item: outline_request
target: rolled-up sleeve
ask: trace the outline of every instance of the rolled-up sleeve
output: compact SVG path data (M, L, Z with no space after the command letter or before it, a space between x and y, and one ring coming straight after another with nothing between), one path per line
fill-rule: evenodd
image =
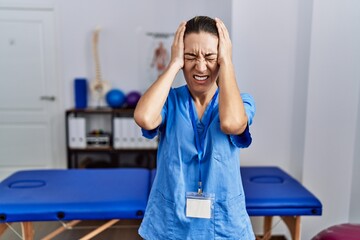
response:
M255 102L253 98L250 94L246 93L242 93L241 95L244 105L244 109L245 107L246 114L248 118L248 125L251 125L254 117L255 115L256 109Z
M249 127L252 123L255 115L256 109L255 103L253 98L250 94L246 93L242 93L241 95L248 120L248 122L246 128L242 134L238 135L230 135L230 139L232 143L233 144L237 147L241 148L245 148L251 145L252 139L250 132Z
M143 136L148 139L152 139L159 134L158 133L158 132L160 128L165 122L166 117L167 113L167 102L166 102L161 112L162 122L157 128L150 130L141 129L142 133Z

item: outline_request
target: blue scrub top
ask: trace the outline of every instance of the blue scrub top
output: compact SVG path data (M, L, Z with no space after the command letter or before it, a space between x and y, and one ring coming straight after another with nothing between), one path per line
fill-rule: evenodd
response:
M199 170L198 153L195 143L195 137L189 112L189 91L186 85L178 88L172 88L162 111L162 122L158 128L150 131L143 130L143 135L148 138L152 138L158 135L159 141L157 160L157 171L150 194L145 214L138 233L146 240L161 240L165 239L178 240L188 240L233 239L250 240L255 239L250 220L245 208L245 200L240 173L239 148L249 147L252 138L247 127L244 133L236 136L224 134L220 129L219 113L217 95L215 101L213 111L206 109L201 120L196 119L199 134L204 140L204 157L201 163L203 193L215 193L215 198L212 219L191 218L185 217L186 192L197 192L198 188ZM248 119L248 126L252 123L255 112L255 104L253 98L248 94L241 94L244 104ZM210 116L210 124L207 132L202 134L203 124L202 120ZM191 101L194 111L196 111L195 102Z

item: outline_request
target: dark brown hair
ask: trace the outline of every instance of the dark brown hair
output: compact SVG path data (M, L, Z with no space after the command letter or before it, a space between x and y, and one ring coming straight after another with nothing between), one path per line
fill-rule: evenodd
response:
M187 21L184 36L191 33L197 33L204 32L212 34L218 37L219 37L219 34L217 29L216 22L215 20L209 17L205 16L197 16Z

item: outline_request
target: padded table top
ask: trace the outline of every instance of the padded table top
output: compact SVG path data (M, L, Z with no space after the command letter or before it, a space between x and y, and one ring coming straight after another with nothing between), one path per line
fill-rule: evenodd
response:
M33 221L37 221L87 219L137 219L142 218L146 207L149 191L150 172L146 169L129 169L89 169L83 170L79 169L65 170L42 170L20 171L15 173L0 183L0 222Z
M247 211L250 216L274 216L317 215L322 215L322 204L315 196L296 180L278 167L241 167L241 173L245 194Z
M89 169L83 170L79 169L63 170L33 170L16 172L0 183L0 222L33 221L70 220L81 219L85 220L108 219L137 219L142 218L146 207L150 187L156 170L120 168L122 169ZM320 201L300 183L278 167L240 167L245 194L247 210L250 216L275 216L322 215L322 206Z

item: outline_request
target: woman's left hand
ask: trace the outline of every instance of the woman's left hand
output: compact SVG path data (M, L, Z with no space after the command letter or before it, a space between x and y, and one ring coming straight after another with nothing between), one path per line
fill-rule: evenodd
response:
M218 64L221 65L225 63L231 63L232 59L232 45L230 37L227 29L225 25L219 18L215 18L216 24L219 34L219 38L218 57Z

